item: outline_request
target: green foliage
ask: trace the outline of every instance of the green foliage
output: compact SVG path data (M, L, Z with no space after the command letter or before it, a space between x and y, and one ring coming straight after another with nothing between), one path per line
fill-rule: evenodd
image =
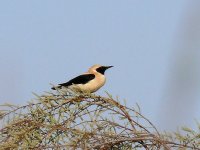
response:
M185 134L176 133L172 134L167 133L163 134L159 133L154 125L146 118L141 114L139 105L136 106L137 109L127 107L114 100L112 96L108 93L108 97L103 97L87 93L83 94L71 91L68 88L63 90L58 90L54 93L50 93L40 96L35 94L36 98L35 102L31 102L27 105L22 107L7 105L8 111L0 111L0 117L3 124L0 130L0 149L67 149L72 150L79 149L90 150L94 149L107 150L128 150L145 148L143 149L170 149L174 148L181 149L200 149L200 134L186 127L182 128Z

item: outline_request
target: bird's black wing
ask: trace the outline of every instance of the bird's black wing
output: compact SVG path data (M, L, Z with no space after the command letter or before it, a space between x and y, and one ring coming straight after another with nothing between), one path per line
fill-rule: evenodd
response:
M78 76L65 83L59 84L61 86L66 86L66 87L71 85L74 84L85 84L96 77L95 76L94 74L84 74L79 76Z

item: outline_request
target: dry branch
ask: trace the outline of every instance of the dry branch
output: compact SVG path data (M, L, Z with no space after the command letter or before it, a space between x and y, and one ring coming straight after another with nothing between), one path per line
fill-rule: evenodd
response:
M37 96L35 104L32 102L25 106L19 107L9 107L12 109L7 112L1 114L2 121L3 125L0 129L0 149L65 149L73 150L77 149L90 150L114 150L149 149L165 149L186 148L200 150L200 145L199 134L191 130L184 128L188 135L184 136L178 133L172 135L159 133L155 126L139 112L134 109L121 104L113 99L112 97L103 97L90 94L83 94L74 92L67 89L59 90L54 93L48 93L41 96Z

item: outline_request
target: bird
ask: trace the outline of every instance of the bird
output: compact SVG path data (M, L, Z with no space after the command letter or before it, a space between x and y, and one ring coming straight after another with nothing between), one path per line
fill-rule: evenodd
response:
M88 71L72 79L67 82L59 84L55 87L52 87L52 90L61 89L63 87L73 89L79 92L93 93L100 89L100 88L105 84L106 80L105 74L104 76L106 70L113 67L114 66L104 66L97 64L90 67Z

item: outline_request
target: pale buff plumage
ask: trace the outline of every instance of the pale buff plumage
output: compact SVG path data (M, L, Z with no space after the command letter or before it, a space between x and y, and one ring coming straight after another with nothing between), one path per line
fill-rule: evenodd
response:
M88 92L92 93L97 91L99 89L105 84L106 80L105 75L103 75L95 70L100 67L102 66L100 65L94 65L90 68L89 69L86 73L83 74L93 74L95 75L95 79L92 80L85 84L81 84L73 85L73 88L77 88L76 89L84 92Z

